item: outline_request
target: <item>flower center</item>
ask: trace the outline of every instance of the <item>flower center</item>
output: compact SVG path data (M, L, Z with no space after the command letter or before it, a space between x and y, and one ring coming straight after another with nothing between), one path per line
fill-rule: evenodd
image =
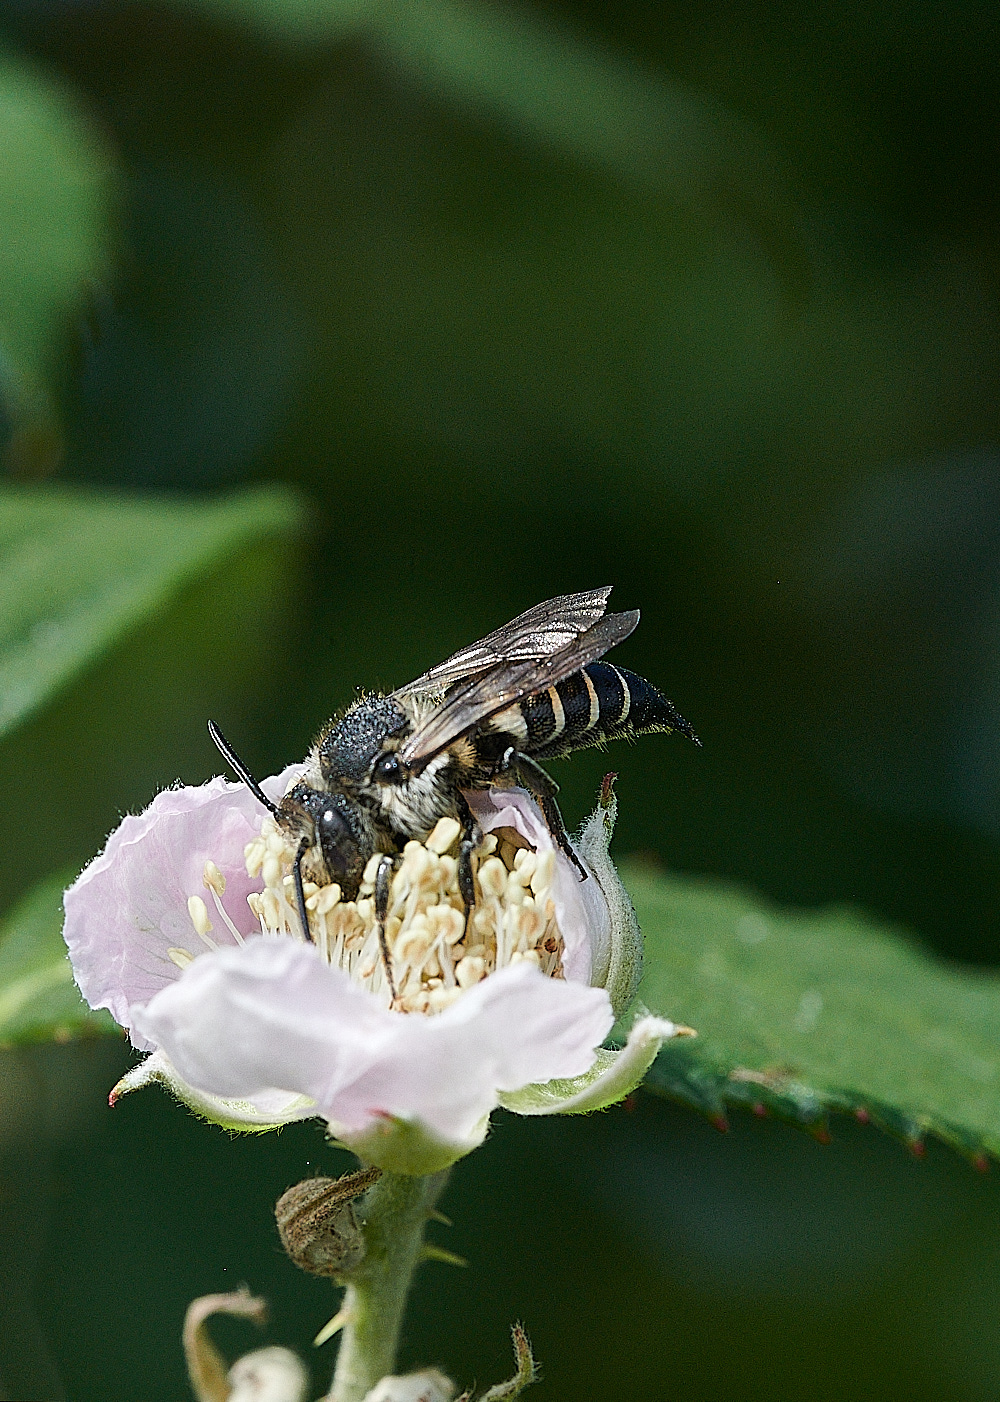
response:
M397 995L395 1010L436 1014L451 1004L462 992L503 967L527 960L548 976L562 978L563 945L551 892L556 866L555 851L536 852L514 828L500 828L489 834L472 858L476 901L467 920L458 883L458 822L443 817L424 842L408 841L391 878L385 933ZM373 886L381 857L378 853L367 865L356 901L344 901L338 884L303 883L312 940L322 955L390 1004L390 989L380 950ZM303 938L298 917L292 868L297 848L270 817L264 818L260 836L247 845L245 853L248 875L262 878L263 890L247 898L264 934ZM225 886L213 863L207 864L204 884L226 926L237 932L220 902ZM189 901L192 920L201 938L210 946L208 911L202 898Z

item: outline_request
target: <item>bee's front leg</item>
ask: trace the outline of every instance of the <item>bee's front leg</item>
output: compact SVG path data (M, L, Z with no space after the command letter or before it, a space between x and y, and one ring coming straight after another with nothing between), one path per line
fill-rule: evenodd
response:
M587 879L588 874L570 842L556 799L560 787L532 758L515 751L508 764L508 768L537 801L554 840L579 871L581 880Z
M475 891L472 864L472 854L479 847L483 840L483 832L463 794L459 791L456 796L457 815L462 826L462 833L459 850L458 867L458 881L467 919L475 901Z
M380 857L376 874L374 894L376 925L381 957L393 1004L398 1000L392 969L391 956L388 946L385 930L393 872L398 856L384 855Z

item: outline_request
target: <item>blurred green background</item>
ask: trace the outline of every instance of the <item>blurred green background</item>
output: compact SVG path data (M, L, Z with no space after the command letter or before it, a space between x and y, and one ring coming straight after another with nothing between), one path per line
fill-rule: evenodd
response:
M567 819L581 819L608 764L620 771L618 849L678 871L737 879L790 904L857 903L954 959L1000 963L1000 25L995 6L869 3L461 4L306 0L5 0L0 9L0 236L0 380L5 384L7 463L20 502L81 502L112 530L138 494L182 515L236 489L272 484L269 524L219 543L212 558L111 633L92 666L10 723L0 745L5 827L1 910L57 865L82 865L119 816L177 777L197 782L219 768L203 725L210 712L261 774L300 756L317 726L362 686L393 686L545 596L608 583L644 620L618 657L662 686L703 736L703 750L659 737L559 767ZM444 1205L468 1271L426 1266L407 1330L407 1363L438 1361L465 1384L504 1375L509 1320L525 1320L545 1370L539 1399L994 1399L1000 1387L999 1186L938 1145L919 1161L873 1129L838 1121L833 1145L739 1114L724 1137L694 1115L643 1095L634 1106L580 1122L500 1121L487 1147L459 1166ZM128 1061L120 1043L88 1041L4 1053L2 1396L159 1402L186 1396L178 1333L190 1297L245 1282L274 1303L270 1338L306 1349L334 1300L280 1255L270 1205L290 1181L334 1162L315 1126L235 1143L152 1092L106 1111L105 1090ZM117 546L94 546L114 579L143 563L142 540L122 523ZM232 1353L252 1343L236 1325L218 1333Z

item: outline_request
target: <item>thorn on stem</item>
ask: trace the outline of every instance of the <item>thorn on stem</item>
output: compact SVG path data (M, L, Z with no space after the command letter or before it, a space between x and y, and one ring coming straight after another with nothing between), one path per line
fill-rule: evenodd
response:
M443 1248L430 1244L425 1243L421 1251L421 1260L436 1261L464 1268L468 1266L468 1261L464 1258Z
M347 1310L341 1308L323 1327L313 1340L313 1347L319 1347L326 1342L342 1329L348 1323L350 1316Z

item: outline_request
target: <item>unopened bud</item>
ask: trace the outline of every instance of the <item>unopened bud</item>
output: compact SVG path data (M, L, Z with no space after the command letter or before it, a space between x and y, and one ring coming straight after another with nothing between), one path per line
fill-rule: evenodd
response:
M228 1375L229 1392L226 1402L304 1402L308 1388L308 1373L301 1360L291 1350L274 1346L255 1351L240 1358L230 1369Z
M351 1272L359 1265L365 1254L365 1242L363 1232L354 1212L353 1201L377 1180L381 1171L375 1167L337 1178L319 1177L305 1180L287 1190L277 1202L275 1212L280 1237L285 1250L295 1264L308 1273L324 1276L337 1276Z
M433 1368L406 1375L390 1375L382 1378L366 1395L364 1402L451 1402L455 1395L455 1385L437 1369Z

